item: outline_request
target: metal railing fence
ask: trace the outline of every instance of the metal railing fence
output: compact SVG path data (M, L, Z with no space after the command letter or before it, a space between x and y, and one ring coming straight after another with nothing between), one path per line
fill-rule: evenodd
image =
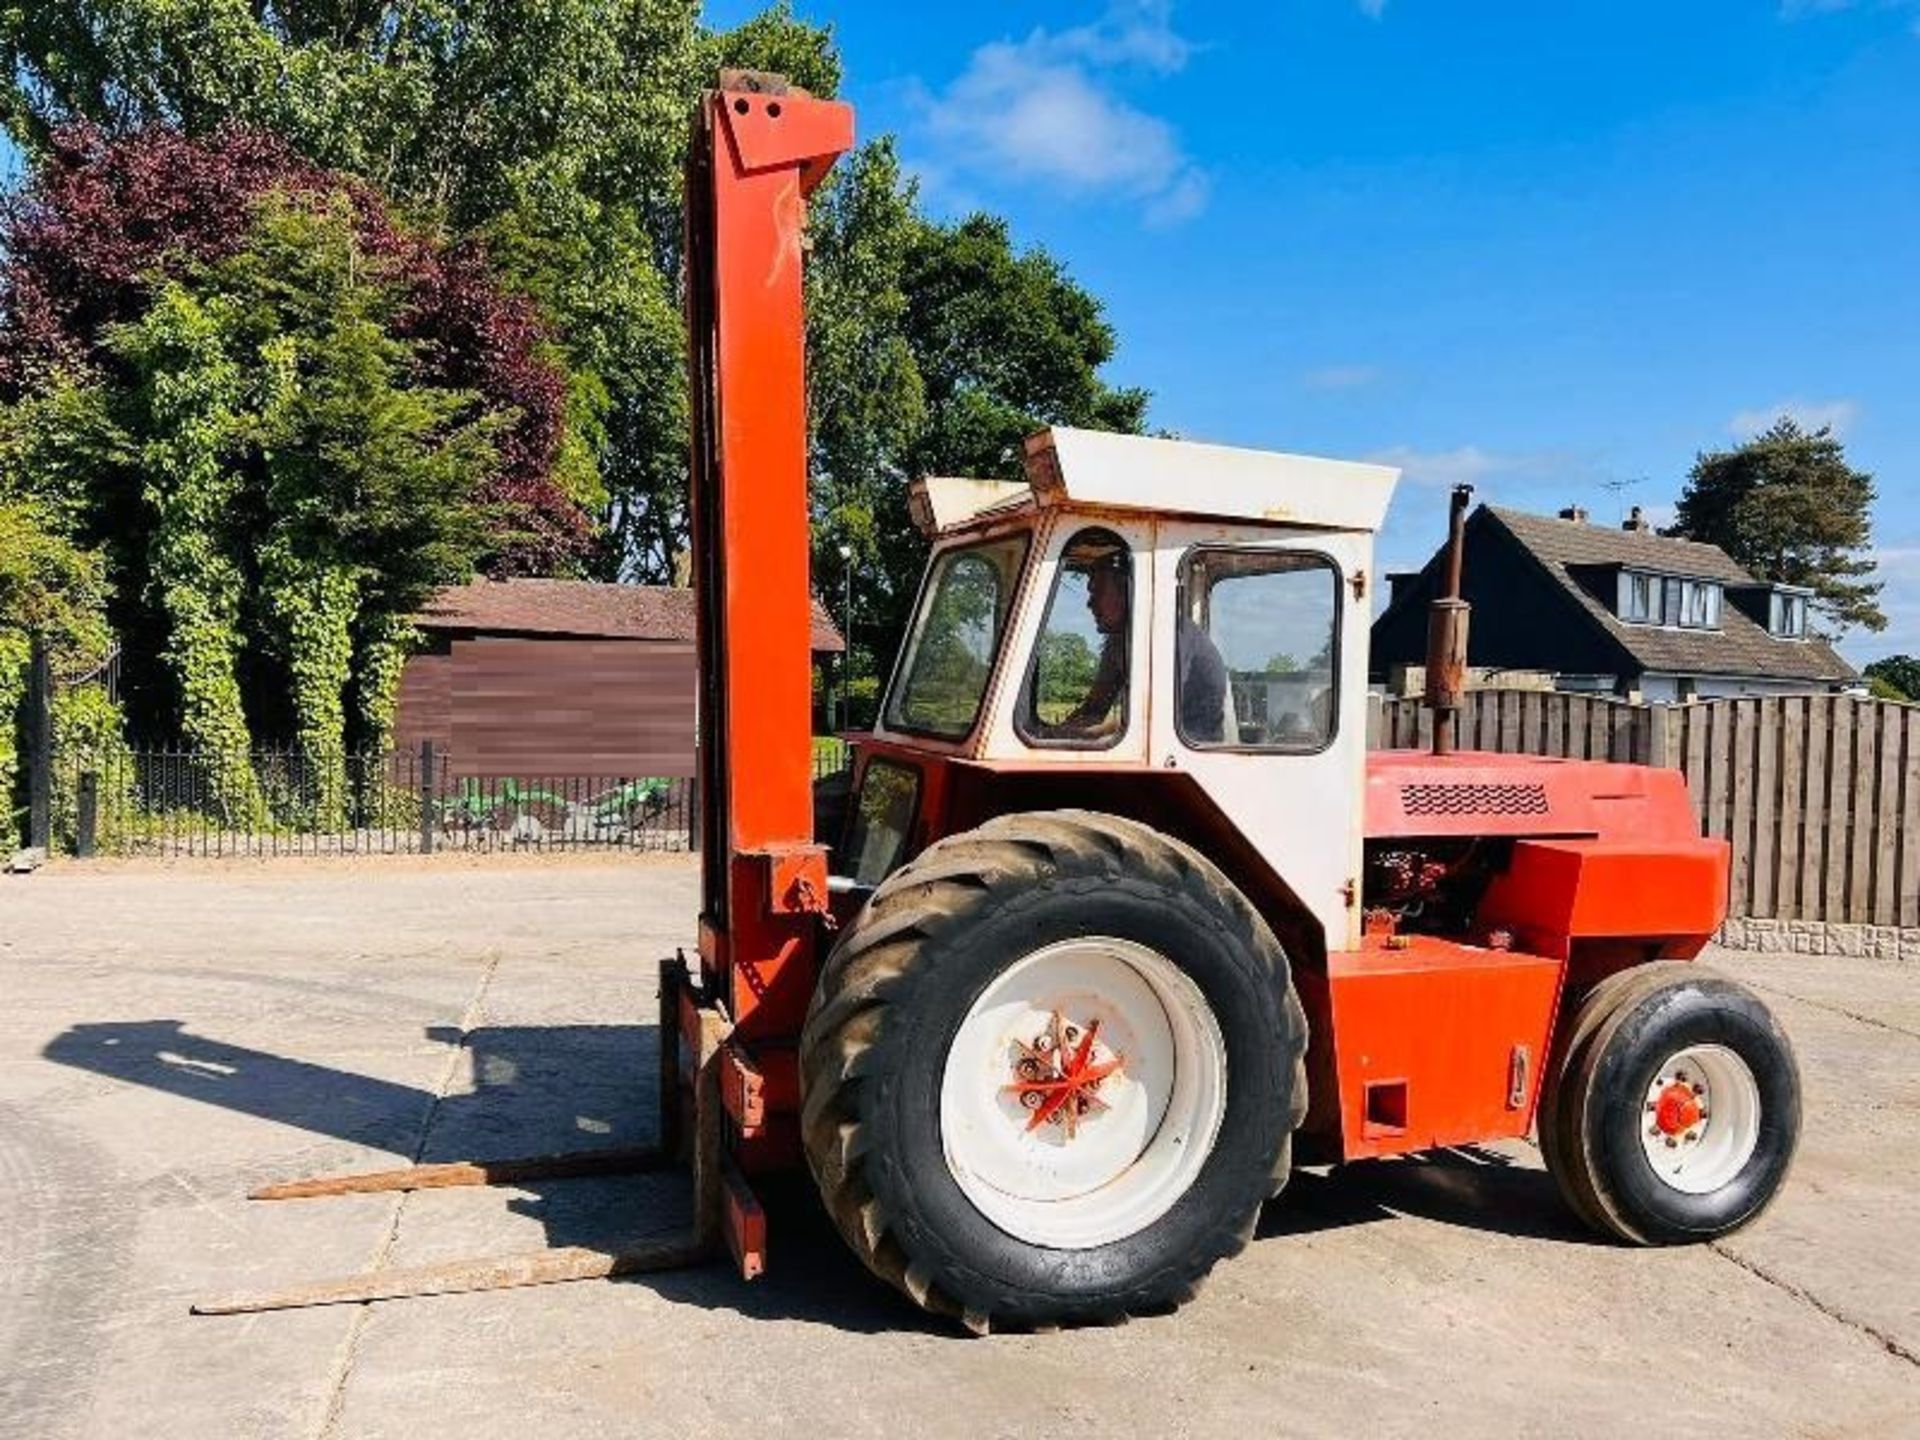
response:
M417 854L445 851L560 850L681 851L697 847L699 807L693 778L674 776L567 774L480 776L460 774L453 755L427 741L415 749L318 756L295 748L260 748L231 756L186 747L110 745L52 757L52 847L70 854L234 857ZM845 762L836 751L816 755L816 774L831 774Z

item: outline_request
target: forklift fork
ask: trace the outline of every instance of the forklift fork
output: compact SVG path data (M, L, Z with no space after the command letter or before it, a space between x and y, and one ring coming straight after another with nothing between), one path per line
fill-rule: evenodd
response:
M689 1226L646 1238L634 1247L612 1253L571 1247L384 1270L266 1292L228 1294L194 1303L192 1314L225 1315L531 1286L630 1275L700 1265L728 1250L743 1278L756 1278L765 1268L766 1232L764 1212L726 1153L722 1138L721 1059L730 1028L724 1016L694 987L683 955L660 967L660 1140L653 1146L573 1152L491 1161L417 1165L389 1170L311 1177L269 1185L249 1193L249 1200L275 1201L476 1186L508 1185L537 1180L639 1174L686 1165L692 1182L693 1216Z

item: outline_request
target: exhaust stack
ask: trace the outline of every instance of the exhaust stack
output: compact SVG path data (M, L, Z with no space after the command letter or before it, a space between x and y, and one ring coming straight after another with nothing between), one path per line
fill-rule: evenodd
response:
M1429 624L1425 700L1433 715L1432 749L1435 756L1450 755L1456 748L1458 713L1463 704L1467 685L1468 643L1471 605L1463 599L1464 527L1474 488L1462 483L1452 491L1444 593L1432 602Z

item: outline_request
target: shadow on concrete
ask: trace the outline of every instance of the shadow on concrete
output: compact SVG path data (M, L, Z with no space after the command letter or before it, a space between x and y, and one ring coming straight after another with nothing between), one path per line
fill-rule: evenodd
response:
M1285 1190L1264 1212L1255 1238L1278 1238L1414 1216L1458 1227L1572 1244L1607 1244L1579 1223L1566 1208L1550 1175L1498 1153L1474 1145L1390 1159L1357 1162L1327 1170L1296 1171Z
M424 1089L195 1035L178 1019L77 1024L53 1040L43 1053L56 1063L398 1156L353 1165L378 1170L412 1162L483 1161L568 1151L642 1146L654 1139L658 1032L655 1026L507 1026L476 1029L428 1028L426 1040L471 1051L472 1089L439 1098ZM760 1191L771 1215L771 1266L768 1275L748 1285L724 1265L643 1275L614 1283L645 1285L669 1299L758 1318L803 1319L861 1333L919 1330L944 1337L954 1333L869 1276L841 1242L804 1177ZM689 1222L691 1193L681 1171L654 1174L533 1181L498 1188L509 1211L541 1223L547 1243L615 1253ZM420 1192L410 1201L410 1223L431 1224L432 1192ZM319 1199L277 1203L319 1205L342 1202ZM289 1283L328 1277L293 1273ZM260 1180L299 1177L275 1173Z
M57 1063L399 1156L398 1162L484 1161L564 1151L641 1146L654 1139L658 1031L654 1026L517 1026L426 1030L427 1041L469 1050L473 1088L437 1099L427 1090L194 1035L178 1019L74 1025L44 1051ZM1485 1149L1465 1147L1426 1155L1296 1172L1284 1193L1264 1210L1255 1238L1276 1239L1417 1215L1451 1225L1569 1243L1599 1243L1567 1213L1546 1173ZM953 1333L868 1276L834 1231L805 1176L761 1190L772 1220L770 1273L748 1285L722 1265L629 1278L675 1301L762 1318L804 1319L862 1333L908 1330ZM537 1181L501 1188L508 1210L541 1223L548 1244L615 1252L688 1223L690 1198L683 1175L659 1174ZM411 1215L430 1225L432 1194L416 1195Z

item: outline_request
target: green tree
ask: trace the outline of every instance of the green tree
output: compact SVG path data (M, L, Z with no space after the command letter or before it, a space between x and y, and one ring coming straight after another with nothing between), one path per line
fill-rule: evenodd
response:
M370 668L381 686L390 656L356 657L356 646L395 643L391 620L411 614L438 584L466 575L489 540L475 496L494 466L498 413L476 412L472 394L425 383L399 330L407 295L397 264L363 252L343 197L269 200L244 248L167 286L146 316L113 332L110 347L123 369L103 382L126 451L138 453L153 524L147 560L169 637L168 666L180 686L180 721L186 739L223 760L220 800L231 814L259 813L246 756L256 717L273 728L272 707L257 699L250 718L241 685L242 650L249 644L278 667L277 682L256 692L287 695L290 729L317 776L321 823L338 824L345 814L344 755L350 740L378 744L385 717L361 711L373 734L348 734L353 675Z
M1873 687L1875 693L1885 698L1920 702L1920 657L1898 654L1869 663L1863 673Z
M1043 635L1035 668L1035 710L1047 723L1058 723L1086 700L1092 690L1100 656L1085 636L1071 631L1053 629Z
M536 300L554 325L568 369L564 465L570 494L604 493L602 575L668 582L687 543L684 347L679 306L680 177L692 100L723 65L779 71L817 95L836 93L841 67L830 33L779 4L730 32L702 28L696 0L545 0L538 7L499 0L196 0L25 0L0 13L0 54L8 60L0 120L31 155L43 149L54 126L79 118L116 131L162 122L199 134L236 121L271 129L313 160L355 172L459 237L477 237L512 284ZM846 574L839 547L852 549L859 670L896 646L926 550L906 516L905 480L916 473L1017 474L1022 435L1044 423L1141 430L1147 395L1102 380L1116 341L1098 303L1043 251L1017 249L1002 221L980 215L949 225L924 219L890 146L879 142L847 159L815 200L809 280L816 587L837 594Z
M1810 433L1785 416L1769 430L1737 448L1698 455L1680 500L1670 535L1715 544L1763 580L1811 587L1816 609L1834 635L1856 626L1879 632L1888 622L1878 602L1883 585L1870 579L1876 567L1869 553L1874 477L1849 465L1841 442L1827 426Z
M1111 386L1100 375L1117 343L1097 301L1042 249L1017 250L1004 221L980 214L950 225L922 218L890 147L882 142L855 155L814 206L810 330L816 518L815 576L825 594L836 593L844 570L839 547L853 550L856 635L882 657L893 654L908 617L928 549L907 514L907 479L934 474L1018 478L1022 473L1022 441L1049 423L1138 433L1144 428L1147 392Z
M44 148L58 125L81 119L116 133L162 123L199 135L236 122L273 131L315 162L353 172L458 236L482 239L513 285L538 300L559 334L569 372L563 467L570 494L603 497L604 573L664 582L686 541L684 348L676 291L680 237L680 173L692 100L722 64L778 69L820 94L838 87L839 65L829 35L778 6L729 33L702 29L696 0L551 0L536 6L496 0L292 0L270 6L239 0L28 0L0 14L0 47L11 82L0 93L0 122L32 154Z
M22 777L19 758L33 634L45 636L56 678L74 678L98 666L110 652L111 636L105 617L107 587L103 557L75 544L63 533L59 513L40 501L9 493L4 475L0 475L0 845L16 839Z

